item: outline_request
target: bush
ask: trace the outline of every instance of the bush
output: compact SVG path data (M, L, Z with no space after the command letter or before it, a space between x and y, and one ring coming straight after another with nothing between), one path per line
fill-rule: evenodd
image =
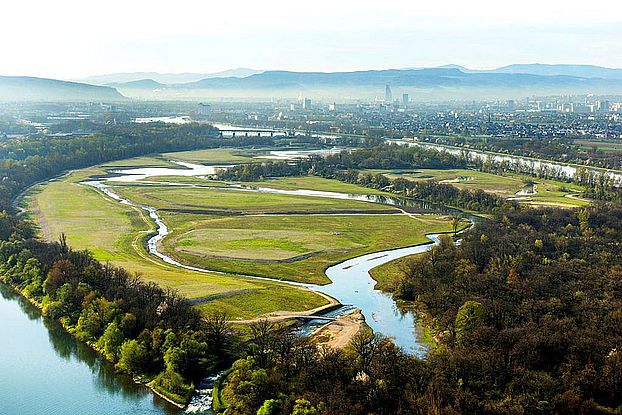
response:
M185 383L181 375L171 370L166 370L158 375L154 380L152 386L157 391L176 402L182 404L186 404L190 399L194 391L194 385Z

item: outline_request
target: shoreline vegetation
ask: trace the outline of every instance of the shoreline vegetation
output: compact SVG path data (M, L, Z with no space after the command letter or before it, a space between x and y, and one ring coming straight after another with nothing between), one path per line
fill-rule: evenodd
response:
M167 395L166 391L158 390L153 384L153 379L148 380L139 376L134 376L130 374L134 382L144 386L164 400L173 405L181 409L185 408L186 404L182 403L183 401L173 399ZM98 357L110 364L114 365L116 363L106 358L105 352L106 351L98 347L96 343L78 339L76 332L75 327L69 325L62 319L56 319L56 320L64 330L78 341L87 346L92 350L97 353ZM27 295L24 290L10 283L7 283L0 281L3 284L38 309L42 316L42 317L47 318L43 313L43 304L35 299Z

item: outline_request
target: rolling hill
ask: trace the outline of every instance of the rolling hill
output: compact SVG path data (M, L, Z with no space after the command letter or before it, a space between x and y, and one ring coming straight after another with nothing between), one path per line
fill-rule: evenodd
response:
M81 83L63 81L52 79L31 77L15 76L0 76L0 101L113 101L117 101L127 99L114 88L103 86L98 86Z
M156 91L151 87L142 89L125 85L118 85L121 91L131 96L144 95L157 99L173 98L180 99L228 98L261 99L277 97L296 98L302 94L312 98L324 98L344 100L353 99L373 99L377 96L383 97L385 85L390 84L396 97L402 93L409 93L412 100L481 99L498 99L519 98L535 95L596 94L622 94L622 79L609 79L563 75L540 75L536 74L488 71L469 71L456 67L392 70L377 70L346 72L310 72L268 71L242 78L232 77L208 78L193 82L167 85L164 89Z

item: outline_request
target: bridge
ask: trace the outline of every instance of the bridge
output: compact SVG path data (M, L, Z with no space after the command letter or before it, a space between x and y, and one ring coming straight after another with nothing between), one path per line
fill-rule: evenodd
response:
M273 137L274 135L294 137L297 134L293 131L274 129L264 129L242 128L237 129L220 129L219 131L221 138L225 135L230 135L233 137L239 136L246 137L255 137L268 136Z

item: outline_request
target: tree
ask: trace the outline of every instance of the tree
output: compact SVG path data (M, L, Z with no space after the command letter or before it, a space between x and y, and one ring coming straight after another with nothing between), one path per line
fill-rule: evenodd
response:
M263 405L257 410L257 415L278 415L281 410L281 401L274 399L269 399L264 401Z
M455 237L457 234L458 228L459 228L462 221L462 219L460 216L456 215L452 215L451 223L453 232Z
M303 399L297 399L293 408L292 415L319 415L319 411L307 400Z
M205 332L206 342L211 353L221 359L232 354L232 345L231 343L233 331L225 313L215 313L208 316L205 320Z
M486 316L484 307L480 302L469 300L464 303L458 310L455 321L455 336L458 344L462 344L463 338L475 329L483 324Z
M87 340L92 341L100 337L107 326L114 318L118 311L116 304L102 297L98 297L88 303L88 304L82 311L76 327L76 334L79 339L84 341Z
M121 369L130 373L143 373L148 359L148 353L144 346L134 339L128 340L123 343L120 350L120 357L117 366Z
M153 385L156 389L160 389L164 391L166 395L181 403L187 403L194 391L194 385L191 383L186 383L181 375L173 371L167 370L158 375L153 381Z
M114 362L118 360L121 347L124 341L124 337L116 322L111 322L106 328L103 334L98 341L97 345L103 353L107 360Z

